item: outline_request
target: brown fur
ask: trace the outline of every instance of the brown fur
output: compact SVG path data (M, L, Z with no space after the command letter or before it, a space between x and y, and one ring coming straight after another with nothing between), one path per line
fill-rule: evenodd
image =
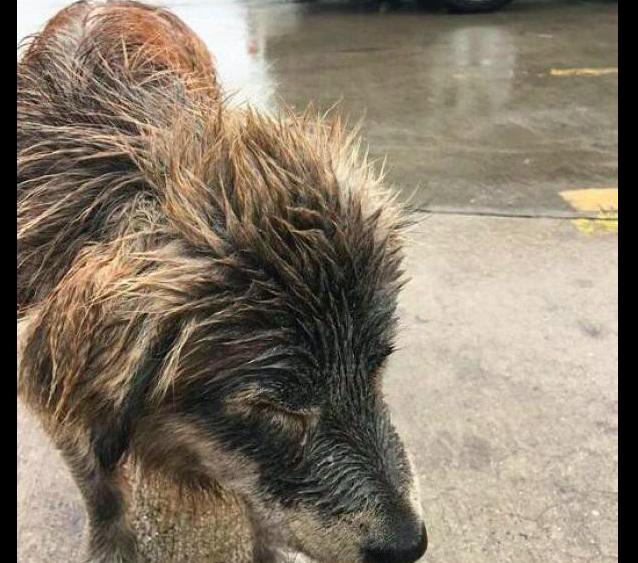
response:
M119 129L117 123L95 128L81 122L62 131L74 145L67 148L64 137L18 147L18 301L20 316L34 316L24 371L51 373L45 388L32 388L30 378L21 378L26 392L53 413L56 420L100 417L105 404L109 409L121 403L136 365L160 333L186 313L215 311L214 316L189 320L175 346L169 352L153 395L158 400L179 386L179 378L190 379L198 375L184 359L192 353L205 329L243 315L233 296L209 292L211 286L224 287L235 260L229 244L210 225L210 217L224 223L230 237L245 247L255 247L313 302L311 291L277 252L283 232L295 237L299 249L310 255L323 249L321 212L330 217L343 212L340 207L353 203L377 222L377 236L386 237L399 247L399 212L359 152L355 137L344 132L340 122L290 114L277 121L245 109L221 113L193 97L175 105L162 99L160 107L111 106L112 100L104 100L114 119L136 125L134 133ZM48 111L31 100L32 60L45 51L50 59L63 65L71 54L58 44L56 30L78 22L109 20L113 14L136 21L142 8L126 1L93 8L84 3L74 4L57 16L33 42L18 67L18 134L30 135L29 114ZM101 53L103 44L109 49L128 46L129 36L94 33L82 38ZM108 213L103 230L74 237L80 229L87 229L91 211L103 205ZM121 159L123 169L96 179L91 165L105 159ZM113 206L109 200L130 186L135 193ZM54 171L34 176L31 168L43 161ZM181 67L169 67L170 79L182 81ZM235 358L218 358L221 370ZM161 72L172 58L159 59ZM143 61L154 69L155 57ZM123 75L136 86L139 78ZM88 162L85 178L81 165ZM78 201L59 201L74 196Z
M124 523L125 503L118 475L118 443L134 433L132 448L146 469L156 469L189 486L203 488L241 476L244 492L254 485L245 459L240 472L230 461L233 453L221 451L188 420L173 411L175 405L209 377L231 377L258 358L267 364L278 344L290 341L290 329L284 325L252 336L243 327L264 327L271 316L288 307L298 307L298 315L312 318L322 305L309 279L320 279L322 267L341 277L334 255L353 256L357 245L367 245L386 284L398 287L402 221L399 208L381 186L381 176L373 171L354 134L347 133L338 119L286 112L276 120L245 109L225 108L209 55L201 41L182 23L169 13L133 2L77 3L59 13L28 46L18 66L18 315L31 318L19 382L20 395L42 416L53 439L63 451L92 510L94 559L132 561L135 551ZM288 434L305 430L286 416L281 425ZM97 453L90 448L95 441L107 444ZM139 381L147 372L156 374L147 384ZM279 286L285 286L290 298L281 297ZM300 515L297 526L314 520ZM246 400L254 409L257 396Z
M24 54L22 62L26 63L38 57L42 50L46 50L48 42L64 37L69 41L79 43L85 57L92 51L100 56L94 60L100 65L108 65L114 68L133 70L141 75L145 73L150 76L162 71L178 74L187 82L192 93L204 93L215 98L220 96L211 54L202 41L178 18L169 12L137 2L122 0L108 3L91 1L74 3L56 14L33 40Z

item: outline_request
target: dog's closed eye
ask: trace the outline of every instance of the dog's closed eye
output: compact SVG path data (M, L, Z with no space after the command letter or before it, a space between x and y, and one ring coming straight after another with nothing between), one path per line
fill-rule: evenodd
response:
M311 425L318 414L316 410L312 409L292 409L286 406L267 400L262 399L246 405L254 415L267 419L273 424L289 430L293 427L298 431L304 431Z
M314 408L292 409L262 394L244 393L235 394L232 398L226 400L226 406L227 412L240 416L249 423L263 424L277 435L288 442L292 457L299 463L304 457L304 453L310 442L319 417L318 409Z
M225 401L227 412L251 418L256 418L267 421L275 425L285 428L295 427L304 431L313 425L320 414L317 408L293 408L278 401L275 397L271 397L265 392L252 389L248 389L235 393Z

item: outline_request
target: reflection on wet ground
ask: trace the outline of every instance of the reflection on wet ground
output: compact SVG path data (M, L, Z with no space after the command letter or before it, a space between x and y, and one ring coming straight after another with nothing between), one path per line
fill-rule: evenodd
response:
M262 108L274 108L282 102L301 108L313 101L324 110L339 101L341 110L355 120L364 117L364 131L374 156L388 156L390 177L405 194L416 189L415 203L439 209L544 213L563 212L569 208L557 194L562 190L617 185L617 2L597 1L575 3L564 0L519 0L500 12L485 15L459 16L407 2L388 11L388 3L261 1L235 0L166 2L202 36L216 57L222 81L235 104L250 101ZM41 1L20 6L18 36L34 30L63 3ZM553 70L604 67L612 72L580 75Z

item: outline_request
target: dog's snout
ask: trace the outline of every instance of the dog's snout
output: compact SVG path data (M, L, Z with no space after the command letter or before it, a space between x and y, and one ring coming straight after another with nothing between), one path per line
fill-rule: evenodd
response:
M364 550L364 559L365 563L413 563L421 558L426 552L428 540L426 530L424 524L420 523L416 524L409 524L405 522L399 522L392 531L385 535L383 540L376 540L368 545Z

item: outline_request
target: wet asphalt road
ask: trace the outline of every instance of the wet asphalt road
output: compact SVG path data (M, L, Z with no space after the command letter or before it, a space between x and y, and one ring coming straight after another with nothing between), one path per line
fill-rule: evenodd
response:
M595 216L607 206L587 196L565 197L561 192L604 189L606 198L617 186L618 4L610 1L518 0L499 13L456 17L434 6L318 2L189 0L167 3L202 36L216 56L223 84L235 103L248 101L268 111L283 103L302 109L311 101L324 110L340 100L339 108L354 120L364 117L363 132L374 156L387 156L389 179L417 206L433 211L414 231L408 257L409 284L401 301L402 338L388 375L387 388L396 419L416 457L430 539L427 561L445 563L617 561L617 224L574 222L559 217ZM18 422L18 544L21 563L75 560L83 519L79 502L22 413ZM18 5L18 38L35 30L65 2L24 1Z
M617 73L591 77L555 77L552 70L617 67L617 1L518 0L500 12L488 15L452 16L429 2L424 9L408 1L393 9L386 3L255 1L192 1L166 3L199 33L217 57L222 80L228 92L240 91L238 97L272 109L280 101L301 109L312 101L325 110L340 100L341 111L355 120L365 117L364 130L374 156L388 156L390 177L406 195L414 193L414 204L432 209L515 213L563 214L571 209L557 193L561 190L617 184ZM18 36L33 31L64 2L41 2L20 5Z

